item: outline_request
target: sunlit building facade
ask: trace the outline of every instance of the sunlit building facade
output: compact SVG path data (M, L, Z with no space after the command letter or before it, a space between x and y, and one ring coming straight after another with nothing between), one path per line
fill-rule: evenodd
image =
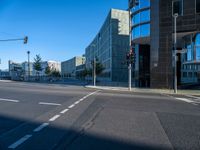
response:
M92 63L94 60L94 58L100 63L102 64L104 69L103 70L101 74L97 75L97 80L100 81L98 80L109 82L126 82L127 84L128 78L128 71L126 61L126 53L128 52L129 48L129 15L128 11L121 10L115 9L111 9L108 15L98 33L97 33L95 37L87 47L85 51L86 61L86 68L89 69L93 69L93 67Z

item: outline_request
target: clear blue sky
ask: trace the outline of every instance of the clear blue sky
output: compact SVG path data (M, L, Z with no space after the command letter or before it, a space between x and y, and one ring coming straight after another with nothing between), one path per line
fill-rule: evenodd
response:
M52 60L63 61L68 59L74 56L84 54L85 49L95 36L99 30L103 23L108 13L111 8L126 9L128 4L128 0L0 0L0 39L15 38L23 38L26 34L29 38L29 41L27 45L23 45L23 41L13 42L0 42L0 56L1 60L0 69L8 69L8 60L12 60L18 62L22 62L27 60L27 50L31 51L31 62L36 54L40 54L43 60Z

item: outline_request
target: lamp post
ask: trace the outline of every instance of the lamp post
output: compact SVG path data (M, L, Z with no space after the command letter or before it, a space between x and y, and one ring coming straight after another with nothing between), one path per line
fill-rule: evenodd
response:
M174 93L177 93L177 61L176 57L177 51L177 23L178 13L176 13L173 15L174 19Z
M94 55L93 66L93 85L96 86L96 59Z
M129 43L129 50L130 52L128 53L131 53L132 47L132 33L131 35L132 28L131 30L132 26L131 19L132 21L131 16L131 7L129 7L129 12L128 10L129 14L129 37L130 35L129 40L130 40ZM132 77L131 79L132 75L132 66L131 61L129 61L128 70L129 74L128 72L129 75L127 76L129 77L128 82L128 88L130 92L132 87L131 81L132 83Z
M92 62L93 67L92 65L93 69L93 74L92 72L93 76L93 86L96 86L96 58L94 50L94 47L96 47L96 44L91 44L91 47L93 47L94 56L93 57L93 62L92 60L93 64Z
M28 57L28 82L30 79L30 51L27 51Z

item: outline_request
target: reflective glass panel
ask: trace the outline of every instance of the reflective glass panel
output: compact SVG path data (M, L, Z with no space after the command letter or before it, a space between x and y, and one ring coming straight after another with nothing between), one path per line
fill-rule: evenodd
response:
M143 24L145 25L141 25L141 37L149 36L150 34L150 24Z
M196 60L200 60L200 34L197 34L195 41L196 49Z
M150 10L144 10L146 11L142 11L140 17L140 22L143 22L150 21Z

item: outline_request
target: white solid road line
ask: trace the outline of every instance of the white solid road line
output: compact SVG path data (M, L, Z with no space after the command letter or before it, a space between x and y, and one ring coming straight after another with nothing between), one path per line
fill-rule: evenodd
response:
M9 83L14 81L8 80L0 80L0 82L2 82Z
M49 118L49 122L50 120L51 122L56 120L56 119L60 117L60 115L56 115L50 119Z
M4 101L17 103L20 101L18 100L8 99L0 98L0 101Z
M174 98L178 100L179 100L190 103L193 103L194 101L184 98Z
M37 132L41 131L41 130L49 125L49 123L44 123L40 125L40 126L33 130L33 132Z
M64 109L64 110L59 113L63 114L65 113L70 109Z
M26 135L14 143L9 146L8 148L11 149L15 149L16 148L27 140L31 137L33 136L31 135Z
M200 97L198 97L190 95L184 95L191 98L200 100Z
M39 105L48 105L61 106L61 104L55 103L51 103L43 102L39 102Z

